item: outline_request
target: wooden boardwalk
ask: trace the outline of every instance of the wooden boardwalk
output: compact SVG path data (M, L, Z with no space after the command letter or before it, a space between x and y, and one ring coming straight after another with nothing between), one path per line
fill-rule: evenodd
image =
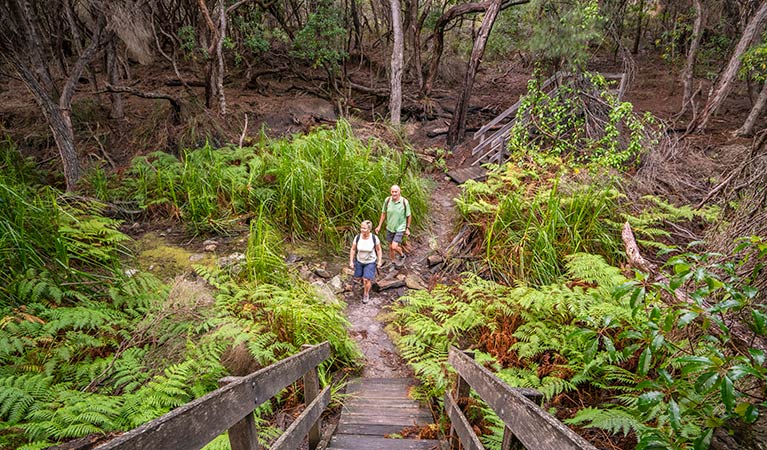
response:
M430 412L408 397L408 390L415 382L408 378L358 378L351 381L347 388L347 397L345 401L338 426L328 446L328 450L424 450L441 449L439 440L430 440L387 438L386 435L400 435L406 427L430 425L434 422Z

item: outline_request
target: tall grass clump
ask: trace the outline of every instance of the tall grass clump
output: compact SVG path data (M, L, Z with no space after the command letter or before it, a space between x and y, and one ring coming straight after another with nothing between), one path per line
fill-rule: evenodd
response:
M537 285L550 284L565 273L565 260L568 255L581 252L599 254L611 264L619 264L624 258L624 246L621 236L623 222L630 222L640 244L648 248L661 249L668 247L671 235L665 228L668 223L712 221L717 211L712 208L696 210L688 206L677 207L656 197L648 196L631 202L622 192L619 178L609 172L590 170L564 163L560 157L542 156L538 162L530 160L506 164L497 170L489 172L487 182L470 181L464 184L457 205L463 221L477 230L477 238L467 244L465 250L481 256L493 278L509 284L516 281Z
M119 258L127 252L125 245L128 237L118 231L118 222L101 216L102 206L95 202L86 202L50 187L37 184L41 178L30 162L22 157L11 143L7 141L0 148L0 263L4 269L0 273L0 305L18 305L36 301L43 296L59 303L72 301L74 297L95 291L91 286L114 281L121 277Z
M392 184L400 184L409 200L416 222L426 215L428 197L424 181L418 177L417 163L410 154L394 151L375 139L364 143L354 136L350 124L340 120L334 129L317 129L307 135L281 140L263 139L257 148L226 147L214 150L211 146L184 152L180 159L168 154L154 153L134 160L125 191L150 213L182 221L194 232L225 232L254 217L263 206L273 224L294 239L315 239L321 247L338 250L361 220L375 220Z
M375 220L379 217L381 208L392 184L401 184L403 195L408 198L415 222L426 216L428 196L424 180L420 179L411 156L393 150L376 141L362 142L354 136L351 127L347 122L339 121L335 129L322 129L289 141L282 140L270 143L271 152L267 160L267 174L273 177L277 196L273 219L293 236L302 239L315 238L324 246L337 249L341 247L345 237L352 233L358 223L364 220Z

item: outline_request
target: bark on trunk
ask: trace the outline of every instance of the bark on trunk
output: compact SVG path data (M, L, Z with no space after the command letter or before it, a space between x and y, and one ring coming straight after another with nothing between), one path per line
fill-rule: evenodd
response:
M704 20L703 7L700 0L693 0L696 13L690 47L688 51L686 65L681 77L683 88L683 98L679 114L680 116L686 112L693 93L693 79L695 63L699 46L701 40L703 23Z
M390 0L392 23L393 38L394 38L392 50L391 63L391 93L389 106L391 123L395 125L400 125L400 115L402 99L401 84L404 54L404 49L402 25L400 14L400 4L399 0Z
M107 44L106 53L106 62L109 84L114 85L119 85L119 70L117 62L116 43L115 39L113 39ZM111 105L112 105L111 117L119 120L124 118L124 109L121 93L114 92L110 94Z
M640 0L639 6L639 10L637 14L637 21L636 32L633 46L632 50L632 54L637 54L638 52L642 31L642 16L644 8L644 0Z
M452 147L458 142L463 139L465 133L466 115L476 73L484 53L488 37L496 19L501 6L502 0L494 0L490 5L484 17L474 44L471 56L465 78L463 92L456 106L452 122L450 125L447 138L447 144Z
M226 12L224 2L224 0L219 0L219 30L216 45L217 66L216 81L219 105L221 115L227 115L225 94L223 84L225 70L223 56L223 44L226 34L227 21L226 20Z
M756 123L761 114L764 110L767 103L767 81L765 81L755 103L742 127L736 131L736 135L741 136L752 136L753 134Z
M697 124L693 123L688 128L699 132L705 129L710 119L717 111L721 106L731 91L739 69L741 65L741 57L759 34L767 17L767 1L762 1L756 12L749 21L733 53L727 66L718 81L712 94L709 98L702 112Z

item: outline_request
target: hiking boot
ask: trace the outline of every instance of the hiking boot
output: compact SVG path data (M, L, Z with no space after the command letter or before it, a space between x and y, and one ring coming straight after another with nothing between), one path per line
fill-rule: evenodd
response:
M364 304L368 303L369 299L369 295L365 294L364 294L362 298L362 303Z

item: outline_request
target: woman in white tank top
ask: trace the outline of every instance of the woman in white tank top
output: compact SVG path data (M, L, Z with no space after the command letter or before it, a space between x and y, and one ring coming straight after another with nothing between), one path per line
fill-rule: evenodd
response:
M376 268L380 268L382 263L382 252L380 242L377 237L371 232L372 228L372 222L368 220L361 222L360 230L360 234L356 235L353 241L349 256L349 264L350 268L354 269L354 278L363 278L363 293L362 302L366 304L369 299L369 293L372 286L372 282L375 278Z

